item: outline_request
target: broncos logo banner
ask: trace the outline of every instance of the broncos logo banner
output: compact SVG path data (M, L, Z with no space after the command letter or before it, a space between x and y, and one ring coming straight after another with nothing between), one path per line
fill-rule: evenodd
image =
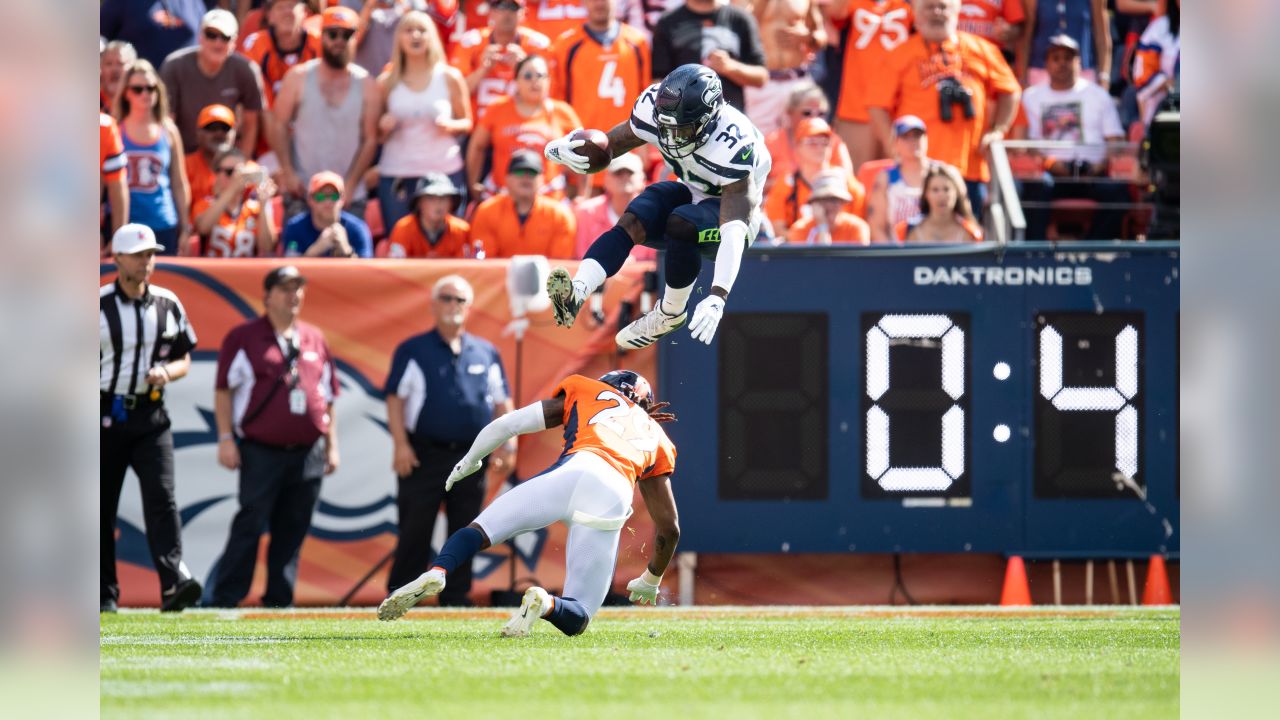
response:
M351 262L291 258L309 280L301 318L323 330L340 370L341 390L336 409L339 421L341 466L335 474L325 477L311 532L303 546L295 596L297 605L334 606L350 594L350 605L374 605L385 596L389 562L379 565L395 546L397 523L391 441L381 392L395 347L405 338L431 329L430 288L439 277L456 273L468 279L476 295L466 330L493 342L499 350L518 406L549 396L563 377L575 373L596 377L619 365L613 340L619 303L639 297L645 273L654 263L631 263L607 283L604 308L609 319L603 326L581 321L570 331L555 327L548 311L530 316L531 325L523 340L517 377L517 340L503 332L512 319L507 298L507 260L370 260ZM192 573L204 583L220 556L237 506L238 475L217 465L213 405L216 356L224 336L234 326L263 312L262 277L281 259L167 259L159 263L152 282L175 292L182 300L199 337L190 374L167 390L166 401L175 441L176 494L183 526L184 559ZM117 516L117 560L123 606L157 605L159 585L147 552L137 480L130 472ZM565 528L558 524L515 541L517 588L535 583L554 589L563 585ZM522 437L516 472L508 478L491 472L487 480L489 499L550 466L561 452L561 437L557 431ZM474 598L484 605L491 590L509 588L511 552L505 545L483 553L475 560ZM632 577L645 567L641 547L653 534L647 515L639 513L622 533L618 577ZM656 379L655 353L650 349L626 354L625 366ZM266 544L262 542L256 577L245 604L257 604L263 591ZM439 548L445 538L445 521L440 516L432 546ZM102 284L114 279L113 265L100 266Z

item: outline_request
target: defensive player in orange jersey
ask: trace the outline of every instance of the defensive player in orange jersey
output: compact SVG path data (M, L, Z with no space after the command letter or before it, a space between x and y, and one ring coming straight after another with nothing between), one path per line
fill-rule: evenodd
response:
M668 404L655 402L648 382L636 372L616 369L597 380L573 374L560 383L552 397L499 417L483 429L446 481L446 490L481 467L482 459L513 436L564 425L563 455L550 469L496 498L469 526L453 534L442 547L429 571L392 593L377 609L380 620L396 620L422 599L439 593L446 585L447 574L470 560L481 550L561 520L569 528L563 596L554 596L536 585L525 592L521 606L501 630L503 636L524 637L538 618L544 618L568 636L582 633L600 607L611 585L620 532L632 510L633 489L637 484L656 528L653 554L644 573L626 585L632 601L655 603L659 586L679 539L678 517L670 482L677 451L659 424L675 418L662 410Z

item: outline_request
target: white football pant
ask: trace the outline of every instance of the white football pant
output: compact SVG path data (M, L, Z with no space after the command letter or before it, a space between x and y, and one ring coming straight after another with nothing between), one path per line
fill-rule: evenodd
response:
M611 586L621 529L632 512L633 489L630 482L602 458L590 452L580 451L549 471L534 477L496 498L475 520L495 546L517 535L539 529L558 521L563 522L569 529L566 547L566 575L563 596L575 599L585 607L589 616L594 617Z

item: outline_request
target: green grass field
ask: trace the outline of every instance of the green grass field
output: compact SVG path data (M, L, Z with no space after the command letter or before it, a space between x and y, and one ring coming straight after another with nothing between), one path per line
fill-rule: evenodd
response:
M507 612L416 610L393 624L375 621L373 611L189 612L178 616L139 611L103 616L101 630L101 709L103 718L359 718L395 716L425 718L799 718L1126 718L1170 718L1179 715L1179 610L1105 608L1002 610L994 608L777 608L604 609L584 635L569 639L541 621L529 639L506 639L496 634Z

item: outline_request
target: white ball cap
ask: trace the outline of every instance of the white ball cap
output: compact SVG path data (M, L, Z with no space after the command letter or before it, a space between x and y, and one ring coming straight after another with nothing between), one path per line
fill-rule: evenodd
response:
M141 224L131 223L119 228L112 237L112 253L128 255L149 250L164 251L164 246L158 243L151 228Z
M235 37L238 32L238 24L234 15L225 9L215 8L207 12L202 18L200 26L202 28L211 27L229 37Z
M607 172L614 173L625 171L629 171L639 175L643 175L643 162L639 156L633 153L629 152L621 155L613 159L607 169Z

